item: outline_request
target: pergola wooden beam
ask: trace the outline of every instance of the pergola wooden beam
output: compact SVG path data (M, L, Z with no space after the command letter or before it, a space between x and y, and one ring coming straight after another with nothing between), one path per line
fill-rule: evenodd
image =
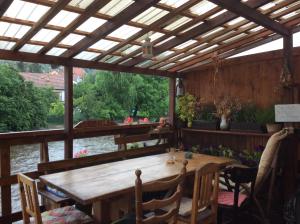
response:
M70 49L61 56L70 58L76 55L80 52L83 51L101 39L120 27L125 24L150 7L154 5L160 1L158 0L145 0L141 1L137 1L124 10L109 21L108 21L89 35L89 36L80 41Z
M163 44L159 47L157 47L153 48L154 55L157 55L183 43L209 31L214 29L215 28L224 24L229 21L238 17L236 14L228 11L204 23L197 26L186 32L182 35L176 37ZM142 62L146 60L146 59L141 56L139 56L123 64L129 66L133 66ZM259 7L264 4L270 1L266 0L253 0L248 3L250 7L255 8Z
M242 3L238 0L208 0L230 11L235 13L240 16L241 16L266 28L284 36L288 36L290 33L289 29L286 28L286 27L279 23L273 20L254 9Z
M4 14L11 4L12 4L13 0L0 0L0 17Z
M72 0L61 0L57 2L56 3L56 4L48 10L38 22L34 24L31 28L25 35L25 36L16 43L12 50L15 51L17 51L24 45L36 34L57 14Z
M43 48L39 51L40 54L44 54L48 51L53 47L54 47L69 34L72 32L81 25L89 18L92 16L110 1L108 0L104 0L100 1L95 1L87 7L84 13L83 13L77 18L65 29L61 32L51 41Z
M21 61L26 62L36 63L49 64L65 66L70 66L77 67L94 69L101 70L116 71L118 72L133 73L149 75L154 75L166 77L177 77L178 73L171 72L159 70L146 69L137 67L129 67L121 65L117 65L106 63L76 59L67 59L63 57L52 56L46 55L41 55L33 53L17 52L6 50L0 50L0 59L5 60Z

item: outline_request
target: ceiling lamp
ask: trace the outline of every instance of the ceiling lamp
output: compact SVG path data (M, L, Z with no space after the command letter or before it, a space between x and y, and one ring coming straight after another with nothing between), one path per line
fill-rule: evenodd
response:
M147 37L144 42L142 46L142 54L143 52L142 56L143 58L150 59L153 57L153 44L151 43L151 39L148 37Z

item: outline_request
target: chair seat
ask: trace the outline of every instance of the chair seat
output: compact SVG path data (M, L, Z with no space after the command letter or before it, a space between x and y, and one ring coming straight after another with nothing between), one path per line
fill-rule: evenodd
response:
M232 206L234 205L234 192L226 191L220 191L218 195L218 203L219 205ZM244 201L248 198L247 195L240 193L239 192L238 203L238 207L240 207Z
M44 212L41 215L43 224L84 224L93 223L93 221L89 216L82 212L71 206L66 206L64 207L55 209ZM31 223L35 223L33 222L31 221Z

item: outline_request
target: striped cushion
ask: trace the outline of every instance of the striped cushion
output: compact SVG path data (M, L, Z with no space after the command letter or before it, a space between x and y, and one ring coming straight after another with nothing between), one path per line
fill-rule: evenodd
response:
M223 205L229 206L233 206L234 204L234 192L226 191L220 191L218 195L218 204ZM240 207L243 202L247 199L247 195L240 193L239 192L238 203L238 207Z
M82 212L71 206L67 206L65 207L59 208L48 211L42 213L42 218L43 224L81 224L92 223L92 219L89 216Z

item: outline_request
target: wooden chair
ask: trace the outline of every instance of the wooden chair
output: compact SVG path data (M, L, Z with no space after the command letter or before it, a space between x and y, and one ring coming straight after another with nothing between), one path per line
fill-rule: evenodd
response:
M183 161L183 167L181 173L172 179L161 181L157 181L145 184L142 184L141 175L142 174L141 170L136 170L135 197L136 202L135 205L136 214L133 216L128 216L113 223L116 224L154 224L169 223L173 224L177 223L178 213L183 190L183 183L185 179L186 173L186 169L187 161ZM163 191L168 191L165 197L161 199L154 199L147 201L143 200L143 193L159 192ZM167 211L161 210L168 206L170 206Z
M23 219L23 223L26 224L32 223L33 218L35 224L50 223L62 223L75 224L79 223L84 224L89 223L93 223L93 220L87 215L71 206L67 206L60 208L48 211L41 213L40 208L38 197L36 182L32 179L28 177L23 174L17 174L18 179L22 211Z
M213 223L217 223L217 213L218 203L217 203L219 187L219 165L212 163L210 163L198 168L195 173L194 187L193 194L193 199L189 198L183 197L181 203L179 213L179 220L185 223L189 223L193 224L200 223L208 224Z

